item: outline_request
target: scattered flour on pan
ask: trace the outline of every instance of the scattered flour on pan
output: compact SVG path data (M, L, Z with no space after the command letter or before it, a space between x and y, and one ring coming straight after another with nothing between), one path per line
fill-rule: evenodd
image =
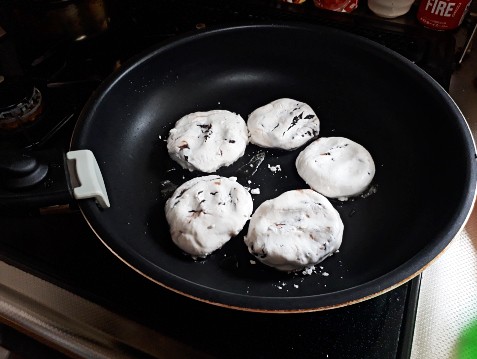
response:
M260 188L256 187L258 188L253 188L246 186L244 188L253 195L257 195L261 193ZM253 183L251 182L253 181L249 180L246 182L250 185Z
M278 284L273 284L273 286L274 286L281 290L282 289L288 284L285 282L278 282Z
M314 265L311 266L306 268L302 271L303 276L304 275L312 275L310 274L316 273L316 270Z
M301 274L306 275L310 275L318 273L325 277L331 276L329 275L331 274L325 271L324 270L323 272L324 268L323 266L319 266L319 270L313 265L303 269L301 272ZM294 273L297 275L300 273L298 272Z
M365 192L361 194L361 198L366 198L376 193L377 191L377 185L371 185L368 190Z
M274 173L282 171L281 170L281 166L278 164L274 166L273 166L269 164L267 164L268 169L272 172Z

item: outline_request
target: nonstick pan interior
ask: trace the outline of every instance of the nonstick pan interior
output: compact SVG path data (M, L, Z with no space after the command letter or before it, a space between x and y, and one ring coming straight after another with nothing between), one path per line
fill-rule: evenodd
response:
M258 25L217 29L191 35L162 46L131 62L103 84L84 109L72 139L72 149L91 149L98 160L111 201L111 208L101 211L93 201L82 201L80 205L86 219L103 242L122 260L148 278L177 292L219 305L253 311L297 311L316 310L345 305L378 294L412 278L442 251L463 226L474 200L476 176L474 148L470 132L459 110L442 88L422 71L402 57L380 46L355 36L326 28L295 25ZM172 244L163 208L171 189L189 179L203 174L182 169L168 157L165 140L169 131L180 117L191 112L224 109L238 113L245 119L256 108L280 97L289 97L310 104L321 120L321 136L344 136L365 146L373 156L377 170L369 195L344 202L332 201L346 226L340 252L327 259L311 274L279 272L261 265L247 252L242 233L205 260L193 261ZM235 177L245 186L260 189L260 195L253 195L255 206L288 190L308 187L297 175L294 163L299 150L290 152L264 149L249 144L244 158L227 168L221 169L216 174Z

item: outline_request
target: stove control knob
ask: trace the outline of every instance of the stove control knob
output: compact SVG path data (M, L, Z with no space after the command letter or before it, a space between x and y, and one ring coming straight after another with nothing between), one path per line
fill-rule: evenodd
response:
M6 189L20 189L30 187L35 185L42 181L46 176L48 172L48 165L40 162L39 160L32 156L18 152L6 151L0 153L0 185Z

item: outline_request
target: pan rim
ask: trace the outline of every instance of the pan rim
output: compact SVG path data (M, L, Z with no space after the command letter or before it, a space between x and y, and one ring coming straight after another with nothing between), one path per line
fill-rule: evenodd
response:
M80 201L79 206L84 218L100 240L115 256L146 278L177 293L212 304L240 310L266 312L297 312L314 311L335 308L362 301L374 297L394 288L414 278L439 257L463 228L469 217L476 198L476 189L477 177L475 147L471 132L464 117L453 100L433 78L403 56L383 46L365 38L339 30L322 26L306 24L273 22L209 28L208 30L183 35L147 50L126 62L120 70L105 80L90 98L81 113L72 136L70 148L77 149L81 140L81 131L103 98L114 85L124 76L145 61L170 48L202 36L212 36L220 32L262 28L288 28L337 33L348 38L353 38L385 56L392 56L404 66L412 67L417 76L421 77L449 104L459 121L459 129L465 142L465 146L474 150L469 152L466 161L470 170L465 181L467 194L461 201L461 210L454 218L453 223L446 226L444 236L436 241L440 246L426 245L418 253L421 257L413 256L390 272L373 280L345 290L303 297L259 297L222 291L204 286L179 277L149 262L143 267L144 259L131 254L123 243L112 242L118 247L112 248L109 241L97 232L94 218L90 217L91 212L96 206L93 201ZM260 305L244 307L244 301L248 302L250 298L256 302L257 298L266 303L263 307ZM342 300L332 305L326 304L331 296L336 298L337 294ZM154 278L157 270L166 276L166 280L160 281ZM194 290L184 290L182 281L193 285ZM173 282L178 278L181 285ZM290 310L290 302L295 306ZM211 288L214 294L210 298ZM316 306L319 302L324 304Z

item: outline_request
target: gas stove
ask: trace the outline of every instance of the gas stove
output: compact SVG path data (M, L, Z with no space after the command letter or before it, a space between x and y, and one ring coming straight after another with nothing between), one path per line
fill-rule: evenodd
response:
M0 307L1 345L26 357L55 356L104 357L272 357L409 358L420 277L375 298L342 308L322 312L278 315L235 311L195 301L163 289L136 273L111 254L98 240L66 193L54 197L56 204L27 201L28 207L12 205L21 196L10 196L0 215L0 274L3 303ZM364 2L353 12L348 14L316 9L311 1L298 5L266 0L230 1L207 0L187 1L103 1L76 2L31 1L33 6L27 8L9 0L1 10L0 25L6 30L9 43L1 42L18 61L7 69L14 74L12 82L0 82L0 93L11 94L8 99L2 96L0 104L0 149L9 156L12 152L24 154L67 150L74 125L83 106L102 80L149 47L183 34L228 24L285 21L313 23L336 28L369 38L392 49L416 63L447 89L454 69L456 45L453 33L425 30L415 19L415 7L406 16L391 20L379 18L370 12ZM59 34L45 27L39 35L22 21L43 14L57 14L66 7L85 5L95 10L94 25Z

